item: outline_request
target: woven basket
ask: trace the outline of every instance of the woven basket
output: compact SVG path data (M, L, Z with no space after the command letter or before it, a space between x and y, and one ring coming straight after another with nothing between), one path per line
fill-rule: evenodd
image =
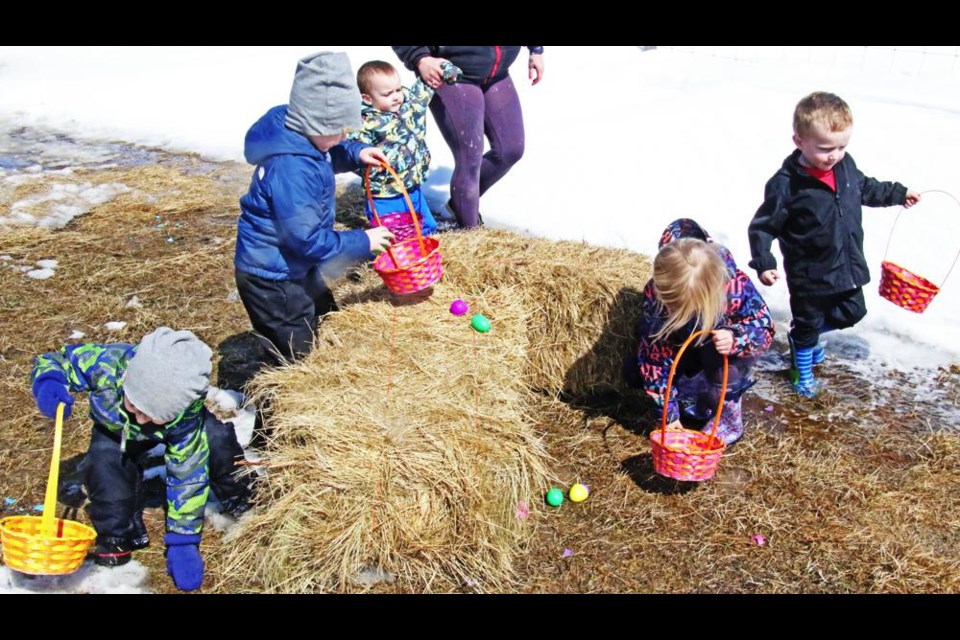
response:
M71 520L55 519L56 536L43 535L43 518L35 516L13 516L0 520L0 542L2 546L4 563L12 569L26 574L41 575L58 575L70 573L78 569L82 564L97 535L95 530L90 527Z
M907 310L917 313L923 313L940 289L939 287L928 280L894 263L884 260L881 264L881 275L879 292L882 297Z
M387 249L374 260L373 267L390 291L400 295L413 293L427 288L437 283L443 276L439 239L423 236L418 216L401 179L389 165L383 163L382 167L391 173L403 194L410 211L408 215L413 223L415 235L408 239L393 242ZM383 221L377 213L370 189L370 165L365 173L365 186L367 198L377 226L384 226Z
M722 456L726 449L726 444L716 436L727 388L728 360L724 355L724 364L722 388L713 426L710 434L681 427L678 421L667 426L668 410L668 402L676 369L682 355L695 338L700 335L710 333L710 330L701 330L691 334L681 347L675 357L668 377L664 398L661 429L651 432L650 437L654 470L661 475L678 480L689 481L705 481L714 476Z
M31 516L13 516L0 520L0 541L2 545L4 561L10 568L26 574L43 575L60 575L73 572L81 566L97 535L94 529L71 520L59 519L55 517L64 406L60 402L57 408L53 450L44 503L44 513L43 517Z
M379 220L376 218L370 222L371 226L384 226L390 230L395 236L395 241L402 241L415 238L417 234L417 226L413 221L413 214L406 212L401 213L396 213L379 216ZM422 215L416 214L417 220L422 229Z
M905 207L901 207L892 225L881 267L881 277L879 287L880 296L902 308L917 313L923 313L938 293L960 258L960 251L955 257L953 263L939 286L901 266L887 259L894 230ZM960 200L948 192L937 190L928 190L920 194L938 193L946 195L960 207Z

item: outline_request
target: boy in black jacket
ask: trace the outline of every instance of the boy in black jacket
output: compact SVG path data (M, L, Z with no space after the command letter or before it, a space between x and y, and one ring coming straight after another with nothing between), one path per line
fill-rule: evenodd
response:
M779 279L776 259L770 252L772 241L778 239L783 259L793 318L789 335L792 361L791 384L800 395L813 398L820 389L812 374L812 366L823 361L825 353L819 343L819 333L853 326L865 316L866 310L862 287L869 282L870 276L863 249L862 205L875 207L902 205L909 208L920 200L920 194L896 182L881 182L862 174L845 150L852 134L852 113L846 102L832 93L814 92L801 100L796 106L793 125L796 150L784 160L781 168L766 184L764 201L751 221L748 231L752 257L750 263L764 284L771 285Z

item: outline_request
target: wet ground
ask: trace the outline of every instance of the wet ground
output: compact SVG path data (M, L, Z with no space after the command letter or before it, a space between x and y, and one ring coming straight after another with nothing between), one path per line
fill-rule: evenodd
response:
M181 166L187 173L208 174L229 163L206 161L193 154L179 154L136 146L125 142L80 140L67 134L30 127L16 127L4 128L0 121L0 168L9 174L60 171L66 169L103 169L115 167L132 167L154 165Z

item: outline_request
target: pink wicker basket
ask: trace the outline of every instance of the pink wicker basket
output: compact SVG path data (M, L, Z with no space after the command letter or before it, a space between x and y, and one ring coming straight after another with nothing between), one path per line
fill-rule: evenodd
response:
M377 218L370 222L371 226L376 227L381 225L386 227L395 235L395 241L402 241L415 238L417 233L417 226L413 221L414 215L408 212L403 212L384 215ZM416 214L417 220L421 227L423 220L421 214Z
M917 313L923 313L940 289L939 287L928 280L890 261L884 260L881 264L881 278L879 288L879 292L882 297L907 310Z
M728 361L724 355L724 367L721 393L712 430L710 434L680 427L678 422L667 426L668 410L668 402L676 369L682 355L696 337L710 332L710 330L701 330L691 334L676 355L668 377L664 398L661 428L650 433L654 471L661 475L682 481L701 481L710 479L714 476L722 456L726 449L726 444L716 436L727 387Z
M401 179L389 165L383 164L383 168L390 172L399 185L410 211L408 215L413 223L415 235L408 239L396 241L374 260L373 267L391 292L401 295L417 292L435 284L441 279L443 274L439 240L432 237L424 237L418 216ZM383 221L377 213L370 189L370 167L368 166L365 175L365 186L367 198L377 226L384 226Z
M881 277L879 287L880 296L902 308L917 313L923 313L938 293L960 258L960 251L955 257L953 263L939 286L927 279L887 259L894 230L905 207L901 207L893 223L883 259L881 263ZM948 192L937 190L929 190L921 193L921 195L932 193L944 194L960 206L960 200Z

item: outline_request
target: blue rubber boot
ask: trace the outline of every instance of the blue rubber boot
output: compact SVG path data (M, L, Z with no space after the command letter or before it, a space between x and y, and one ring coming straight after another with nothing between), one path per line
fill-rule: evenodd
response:
M803 397L810 398L816 397L820 389L818 384L813 375L812 369L816 347L804 348L796 348L792 338L788 336L791 352L791 363L790 378L791 384L796 392Z
M812 364L815 366L821 364L825 359L825 352L823 346L818 342L813 348ZM836 330L834 327L826 325L820 330L820 337L822 335Z
M812 348L812 365L816 366L822 363L825 359L825 354L824 347L819 343Z

